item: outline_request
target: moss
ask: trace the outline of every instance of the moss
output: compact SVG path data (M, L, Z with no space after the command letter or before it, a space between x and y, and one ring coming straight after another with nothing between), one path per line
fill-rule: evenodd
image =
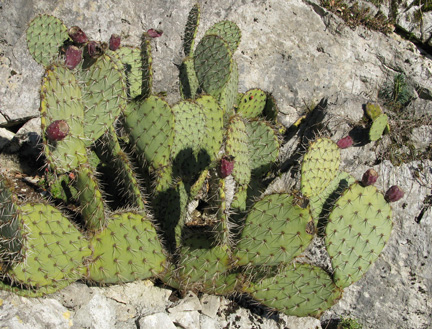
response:
M362 329L362 326L358 323L356 319L348 318L342 318L337 327L337 329Z

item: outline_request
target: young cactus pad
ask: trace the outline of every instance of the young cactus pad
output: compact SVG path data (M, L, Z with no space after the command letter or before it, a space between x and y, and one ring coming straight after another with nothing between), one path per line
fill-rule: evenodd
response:
M391 207L385 200L383 195L373 186L362 187L359 183L355 183L339 198L329 216L326 232L325 241L327 250L330 256L333 269L335 282L339 287L344 288L357 281L362 277L377 258L388 240L392 229L391 212Z

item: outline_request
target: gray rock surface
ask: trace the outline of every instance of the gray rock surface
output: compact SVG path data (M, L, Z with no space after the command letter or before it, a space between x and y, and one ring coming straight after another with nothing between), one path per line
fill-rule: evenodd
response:
M235 55L240 68L240 92L256 86L273 93L281 109L281 122L289 126L324 98L328 99L326 120L331 138L336 140L350 132L363 116L362 105L369 101L377 101L379 89L396 74L404 72L413 90L413 99L408 108L414 114L430 116L432 112L432 60L414 45L395 34L388 36L359 27L355 29L348 28L341 19L323 9L315 1L249 0L241 1L224 0L203 3L199 37L214 23L223 19L234 20L242 30L242 41ZM32 60L25 46L25 28L35 14L46 12L60 17L68 26L79 25L94 39L107 40L112 33L122 34L124 44L138 44L141 33L149 28L161 28L165 33L153 43L155 92L165 91L171 103L179 100L176 64L182 61L181 43L186 17L194 1L122 1L108 0L61 2L30 0L4 0L0 6L0 149L1 169L19 167L18 160L3 153L22 150L23 145L34 143L41 130L28 119L38 117L40 81L44 70ZM322 316L322 322L346 316L357 318L364 328L379 328L424 329L432 327L432 264L431 260L432 218L430 203L432 184L431 161L418 159L396 167L388 161L377 161L378 154L390 141L387 135L379 142L342 150L343 168L359 179L366 168L373 167L381 174L377 185L384 190L397 183L406 191L405 200L394 205L394 230L390 241L383 253L364 278L346 290L341 301ZM175 303L170 300L171 290L158 287L146 280L122 285L105 287L90 287L81 283L75 283L51 296L35 299L22 298L0 290L0 324L12 328L229 328L320 328L320 320L309 318L302 319L283 315L262 316L223 297L189 294ZM423 123L413 131L411 140L422 149L430 147L431 120L425 118ZM297 147L298 140L294 138L284 147L285 158ZM279 189L285 189L293 182L288 175L283 175Z

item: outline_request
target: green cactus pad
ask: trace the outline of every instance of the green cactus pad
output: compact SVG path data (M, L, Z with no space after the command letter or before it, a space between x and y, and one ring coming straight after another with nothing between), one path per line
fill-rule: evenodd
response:
M219 106L215 99L211 96L207 95L204 95L196 100L196 103L201 106L203 114L205 118L205 131L204 135L202 139L202 146L209 156L211 161L215 160L220 150L222 144L224 131L223 126L223 110Z
M249 161L253 176L259 177L268 172L270 168L277 159L279 154L279 141L272 127L264 121L252 121L245 124L248 137L249 151L250 160Z
M242 185L246 185L249 183L251 175L251 169L249 164L250 158L248 147L248 137L246 127L244 122L242 118L236 116L231 119L229 124L227 132L226 145L226 154L229 155L234 156L234 162L235 160L234 168L232 174L238 184Z
M330 276L323 269L307 264L301 264L295 263L287 266L281 270L278 274L273 277L265 278L256 283L251 283L243 290L248 293L255 299L269 307L290 316L297 316L302 317L307 316L318 317L341 298L341 291L334 284Z
M116 52L119 58L123 64L126 76L127 94L129 99L133 99L141 95L142 89L142 71L141 54L140 49L133 47L120 47Z
M36 62L47 67L55 59L59 56L60 47L69 39L67 28L60 19L50 15L43 14L34 18L30 23L27 29L26 37L27 39L27 45L30 53Z
M340 172L328 185L321 193L310 198L309 203L311 211L315 226L317 226L319 221L323 218L323 214L328 214L332 206L332 205L345 189L356 181L353 176L345 172Z
M23 286L27 286L31 288L36 288L61 284L65 281L71 283L81 278L85 272L84 261L91 253L87 242L83 236L60 211L49 205L40 203L29 203L24 205L20 206L21 231L24 238L23 247L23 260L19 263L15 264L6 272L5 277L15 285Z
M205 35L216 35L220 37L226 41L232 54L235 52L239 45L241 40L241 32L238 26L234 22L230 21L222 21L215 24L210 28L206 31Z
M144 38L141 45L141 64L142 62L141 71L142 69L141 78L142 85L140 97L143 99L148 97L152 94L153 76L152 64L151 41L146 38Z
M186 57L183 61L179 68L179 76L180 92L183 99L194 99L199 88L199 83L194 67L194 60L190 57Z
M217 95L229 79L232 69L232 55L228 45L223 39L215 35L207 35L201 39L196 48L194 55L194 65L198 80L201 87L205 92L211 95Z
M225 122L227 122L230 117L234 114L234 108L237 103L238 87L239 79L239 75L237 63L234 60L232 63L232 70L229 79L224 88L221 89L219 93L215 94L214 97L218 100L220 105L224 112Z
M381 114L374 120L370 128L369 133L369 137L370 141L375 141L381 138L388 124L388 116L385 114Z
M146 215L142 213L126 212L116 214L112 217L106 229L96 234L90 241L91 247L94 251L93 256L94 261L90 264L89 268L88 279L96 282L109 284L149 278L158 275L163 271L166 260L165 254L154 227Z
M113 124L121 112L125 109L127 97L126 82L122 70L122 65L115 56L110 56L106 54L97 59L97 61L87 69L83 70L80 77L81 81L82 94L84 105L84 112L85 122L82 123L84 128L84 133L86 137L86 146L90 146L93 142L103 135Z
M239 185L236 192L235 193L233 200L231 204L231 208L236 209L241 211L245 211L247 206L248 190L248 185Z
M0 290L8 291L20 296L28 298L35 298L44 296L50 294L54 293L66 287L72 283L67 280L58 282L51 284L53 285L38 287L32 287L26 286L23 288L16 286L12 286L4 282L0 281Z
M19 261L21 259L22 239L22 235L19 226L20 226L17 208L17 197L13 192L12 183L9 181L0 173L0 259L0 263L6 263Z
M303 159L301 170L301 192L307 197L312 197L321 193L336 176L338 172L340 163L340 152L338 146L330 140L325 138L320 138L309 146L309 148Z
M183 45L185 56L189 56L193 52L195 39L199 23L200 13L200 8L198 4L195 4L190 11L188 16L184 34Z
M80 166L76 176L75 186L78 191L78 196L81 209L81 213L84 219L85 225L89 231L94 232L102 229L107 224L107 218L105 214L105 209L104 200L102 196L102 192L100 188L99 183L93 172L95 171L89 164Z
M245 93L240 100L237 111L237 113L246 118L254 118L262 114L265 107L266 103L267 96L265 92L260 89L251 89Z
M84 142L85 138L83 127L84 105L83 107L81 90L73 73L65 67L61 66L51 66L46 72L42 82L41 95L41 126L43 131L53 122L57 120L65 120L69 127L69 134L63 139L56 142L50 142L43 133L45 153L49 163L55 164L55 170L60 173L71 171L75 169L82 163L87 161L86 151Z
M167 102L155 96L151 96L143 101L136 101L130 102L125 113L125 127L130 136L131 141L138 155L142 156L144 160L150 164L154 170L163 166L167 166L170 160L171 149L173 144L174 118L173 112Z
M236 256L238 260L238 265L277 265L282 262L287 263L302 252L310 243L312 236L306 232L307 223L312 219L308 207L302 208L296 204L293 196L286 194L272 194L265 197L254 205L246 218L239 242L237 245Z
M203 139L206 133L205 118L202 107L194 102L188 101L181 101L173 106L172 109L175 118L174 137L173 146L171 152L171 156L174 165L184 177L190 177L207 166L210 162L210 156L205 149L201 149Z
M180 252L180 258L178 266L178 274L181 285L184 290L197 290L206 293L214 293L220 286L219 281L224 274L228 271L230 262L229 251L226 246L216 246L216 247L205 249L198 249L183 247Z
M329 216L325 237L326 247L331 259L332 266L334 271L334 279L336 284L342 288L346 287L360 279L366 272L379 255L389 238L392 230L391 210L390 206L385 200L383 195L373 186L362 187L360 184L356 183L346 190L343 195L339 198Z

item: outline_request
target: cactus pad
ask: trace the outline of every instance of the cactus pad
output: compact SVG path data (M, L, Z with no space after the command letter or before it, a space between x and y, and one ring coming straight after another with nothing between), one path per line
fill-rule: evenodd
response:
M375 141L381 138L388 124L388 116L385 114L381 114L374 120L370 128L369 133L369 138L371 141Z
M244 94L240 100L237 111L237 113L246 118L254 118L263 113L266 103L267 96L265 92L260 89L251 89Z
M200 9L198 4L195 4L190 11L188 16L184 34L183 48L184 50L185 56L189 56L192 52L194 47L194 43L199 23L200 13Z
M334 272L334 278L337 285L343 288L359 280L377 258L384 247L390 235L392 227L391 214L391 209L389 205L385 200L383 195L373 186L362 187L360 184L356 183L346 190L343 195L339 198L329 216L329 221L326 228L326 235L325 240L327 249L330 256Z
M71 171L75 169L82 163L86 163L86 153L84 141L85 140L83 126L81 121L84 115L84 107L82 101L82 94L77 80L70 70L62 66L52 66L46 72L42 82L41 101L41 123L43 131L52 123L58 120L64 120L69 127L68 135L60 141L54 142L49 141L46 135L43 133L45 149L45 153L49 162L55 164L57 172L61 173Z
M201 87L205 92L214 95L220 92L229 79L232 68L232 55L228 45L223 39L215 35L207 35L201 39L196 48L194 55L194 65L198 80Z
M205 35L216 35L220 37L226 41L232 54L235 52L241 40L241 32L238 26L234 22L230 21L222 21L215 24L206 31Z
M154 227L145 214L129 212L115 214L111 219L106 229L96 234L91 241L91 247L95 250L93 255L94 261L90 265L88 279L102 283L112 283L125 282L152 277L161 273L166 260L165 254Z
M14 265L7 271L5 275L13 284L35 288L54 285L66 281L70 283L80 279L85 272L83 263L86 257L90 257L90 250L88 247L88 243L83 236L69 221L60 211L49 205L40 203L30 204L31 203L20 206L21 231L24 238L23 247L23 261Z
M256 283L251 283L244 291L248 293L255 299L267 306L291 316L306 316L319 317L324 311L332 306L341 296L341 292L334 284L330 276L323 269L307 264L298 264L294 263L285 267L278 274L273 277L266 278Z
M69 39L67 28L60 19L50 15L43 14L34 18L30 23L26 33L28 49L35 61L42 65L47 66L56 58L58 57L60 47Z
M129 99L133 99L141 95L142 89L142 83L141 54L139 48L129 47L120 47L116 52L118 56L123 64L126 75L127 95Z
M281 262L287 263L306 249L313 237L306 232L307 224L311 219L309 208L302 208L295 204L294 197L287 194L272 194L265 197L254 205L246 218L243 230L237 247L236 256L238 259L238 265L277 265Z
M338 146L329 139L321 138L311 144L303 160L301 170L301 192L307 197L311 197L320 194L326 187L336 176L338 172L340 161L340 154Z

